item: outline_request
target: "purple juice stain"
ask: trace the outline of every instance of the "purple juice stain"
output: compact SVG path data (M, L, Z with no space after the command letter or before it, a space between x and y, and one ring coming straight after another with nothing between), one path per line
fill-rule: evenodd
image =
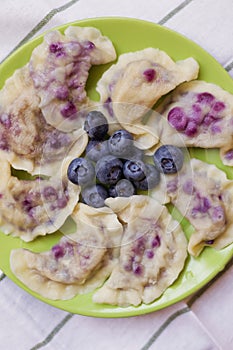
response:
M135 264L135 266L133 266L133 271L135 275L141 275L143 272L143 266L139 264Z
M6 135L3 133L1 134L0 135L0 149L5 150L3 151L7 151L9 150L9 146Z
M143 255L143 254L145 250L145 243L143 237L141 238L139 238L136 242L135 246L133 248L133 252L137 255Z
M147 82L152 82L156 77L156 71L153 69L147 69L143 72L143 76L146 78Z
M7 129L9 129L12 125L11 118L9 114L5 113L4 112L1 116L0 114L0 123Z
M189 137L191 137L195 136L198 130L198 126L196 122L197 121L191 120L190 120L187 125L185 131L185 135Z
M223 207L219 205L219 206L214 207L212 213L212 217L214 222L220 222L224 221L225 223L225 213Z
M210 113L207 113L204 118L203 123L204 126L209 126L215 121L215 117Z
M211 105L212 103L215 99L215 98L212 94L207 92L205 92L197 94L197 102L199 103L208 104L206 105Z
M64 46L61 42L57 42L55 43L51 43L49 47L49 50L51 53L56 55L56 57L64 56L65 53Z
M94 43L90 41L87 41L83 43L83 48L89 50L93 50L95 48L95 44Z
M28 213L30 212L33 207L32 202L29 200L25 198L22 202L22 204L23 210L27 212Z
M48 134L47 140L46 141L46 145L47 145L51 148L56 149L60 149L61 147L65 147L70 144L70 136L67 134L61 132L57 130L56 130L52 133Z
M105 107L108 113L111 117L114 117L114 114L112 104L112 99L109 97L108 97L104 104L104 109Z
M74 255L74 247L70 242L66 242L64 246L65 250L65 252L67 252L70 256Z
M178 188L178 180L176 179L174 180L172 180L167 183L167 192L170 193L176 192Z
M55 258L55 259L59 259L63 257L65 255L65 251L63 247L64 246L62 246L58 244L54 246L53 246L51 250Z
M124 264L124 270L128 272L132 271L132 263L130 264L131 263L128 263Z
M232 150L228 150L225 154L224 157L225 159L230 161L231 160L233 159L233 149L230 149Z
M218 101L214 103L213 107L212 107L215 112L219 112L225 109L225 105L222 101Z
M199 212L200 211L201 213L205 213L209 211L208 210L212 207L211 206L209 199L206 197L200 197L199 200L199 204L197 208Z
M169 111L168 116L168 120L169 124L173 127L178 131L184 131L187 125L188 121L188 119L183 109L179 107L176 107Z
M56 91L56 95L55 95L57 99L62 100L66 100L69 96L69 92L67 87L65 86L60 86Z
M197 194L196 198L197 202L197 204L192 210L192 216L194 217L199 213L206 214L211 207L211 205L209 199L207 197L203 197L199 195L201 194Z
M221 133L222 129L219 124L218 122L213 122L215 123L212 123L211 127L211 131L214 135L215 134Z
M49 201L53 201L57 199L58 197L58 196L57 192L55 188L51 186L46 186L43 190L43 195L45 199Z
M192 105L192 110L196 113L201 113L202 109L199 104L196 103Z
M183 185L183 187L182 187L184 192L189 195L192 195L194 188L193 181L190 179L186 181Z
M68 202L68 199L66 197L62 197L58 199L57 202L57 206L60 210L61 209L65 208Z
M146 255L148 259L152 259L154 257L154 253L153 250L147 250L146 253Z
M156 235L153 239L151 245L152 248L155 248L160 246L161 244L161 240L159 236L160 235Z
M210 240L206 240L205 243L206 244L208 245L212 245L214 243L214 239Z
M203 119L203 115L202 110L199 104L194 104L192 107L191 120L193 120L197 125L201 125Z
M64 118L69 118L74 117L77 112L76 106L75 106L73 102L69 101L68 101L66 105L61 109L61 113Z

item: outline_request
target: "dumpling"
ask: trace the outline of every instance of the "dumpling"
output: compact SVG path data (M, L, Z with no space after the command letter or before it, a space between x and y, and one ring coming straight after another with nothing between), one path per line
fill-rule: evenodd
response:
M34 179L22 180L11 174L11 168L8 162L1 160L0 163L1 167L0 180L0 228L6 234L11 234L12 236L19 237L25 241L32 241L36 237L52 233L58 230L64 223L67 218L73 211L75 206L79 199L80 187L71 183L67 178L65 171L66 165L63 166L63 173L58 172L58 174L48 179L44 179L41 177L35 177Z
M142 122L145 115L161 97L173 89L182 82L197 78L199 67L197 62L192 58L187 59L175 62L163 51L153 48L146 48L146 49L134 52L127 53L120 55L117 63L109 68L102 76L97 85L97 89L101 98L101 102L106 104L106 110L111 112L122 126L129 131L137 135L148 133L148 127Z
M110 40L106 37L102 35L98 29L90 27L80 27L70 26L65 31L64 35L57 31L52 31L45 35L43 43L34 49L30 61L30 73L33 80L36 91L40 99L40 107L47 123L62 131L71 131L80 128L83 124L86 109L94 104L88 97L85 89L87 80L91 66L108 63L116 58L116 52Z
M41 174L50 176L57 172L61 162L70 150L72 148L74 154L77 156L81 155L87 144L88 138L85 132L81 129L68 133L63 132L58 130L47 123L44 118L39 107L39 99L36 93L29 71L28 64L22 68L16 70L12 77L7 80L3 88L0 92L0 157L10 162L14 168L25 170L31 174Z
M189 253L194 256L198 256L206 245L217 249L221 249L233 242L233 181L226 179L226 174L215 166L193 158L191 164L192 172L185 167L176 175L167 176L167 185L168 195L171 201L181 214L189 220L194 229L189 240L188 247Z
M119 262L114 268L109 278L103 286L93 294L93 301L97 303L104 303L121 306L138 305L142 302L149 303L153 301L163 293L167 287L171 285L178 276L184 266L187 254L187 243L186 238L178 223L171 218L166 208L147 196L138 195L128 198L119 197L106 199L106 204L117 214L119 219L124 224L124 232L121 245Z
M79 202L75 208L73 213L71 215L76 223L78 222L78 226L81 230L82 226L86 230L88 226L92 230L101 230L104 240L104 248L108 248L112 250L112 254L113 252L117 257L119 248L121 244L122 235L123 231L123 228L116 215L111 209L105 206L100 208L95 208L85 204Z
M76 226L75 232L62 237L59 242L48 251L39 253L35 253L25 249L18 249L11 252L10 262L13 273L27 286L34 291L47 298L52 299L69 299L73 297L77 294L81 294L89 292L101 285L110 274L116 262L117 257L112 254L112 245L121 239L123 228L116 216L110 208L92 208L79 202L72 215L74 221Z
M149 125L159 131L160 137L164 143L171 142L178 146L190 146L206 148L219 148L223 149L222 156L223 163L229 162L233 164L233 152L229 153L229 150L233 149L233 134L232 130L233 120L233 95L214 84L196 80L191 82L181 84L160 104L156 110L162 117L152 118L148 122Z

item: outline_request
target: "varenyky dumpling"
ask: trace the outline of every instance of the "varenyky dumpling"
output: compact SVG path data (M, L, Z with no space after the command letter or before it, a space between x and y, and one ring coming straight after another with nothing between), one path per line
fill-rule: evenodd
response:
M40 98L40 107L47 123L62 131L71 131L79 128L83 125L85 114L85 110L94 104L88 97L85 89L87 80L91 66L108 63L116 58L116 53L111 41L107 37L103 36L98 29L90 27L82 27L70 26L65 31L64 35L57 31L52 31L45 35L43 43L34 49L29 63L31 76L37 93Z
M22 68L16 70L12 77L7 80L3 88L0 92L0 157L10 162L14 168L25 170L31 174L41 174L50 176L56 173L62 160L72 148L72 152L77 156L82 154L88 142L88 138L85 132L81 129L67 133L58 130L47 123L44 118L39 107L39 100L31 78L29 73L28 64Z
M126 53L119 56L118 62L110 67L102 76L97 85L97 90L100 95L101 102L106 105L106 112L112 113L124 128L136 135L148 134L151 139L149 143L153 143L153 136L148 133L148 127L143 122L143 118L145 114L161 97L169 92L182 82L197 78L199 70L199 64L192 58L188 58L180 61L174 62L165 52L155 48L146 48L146 49L134 52ZM154 143L157 141L155 137Z
M0 163L1 167L0 180L0 227L2 232L14 236L19 237L25 241L31 241L36 237L52 233L58 230L64 223L67 218L73 211L75 206L79 199L80 190L80 186L75 185L68 181L65 171L65 164L62 175L58 174L48 179L44 179L40 177L28 180L21 180L16 177L11 175L11 168L8 162L1 160Z
M187 83L183 83L178 87L160 104L156 110L163 117L151 118L148 123L151 127L157 130L163 143L172 143L178 146L190 146L206 148L221 148L221 157L224 164L233 165L233 134L232 130L233 120L233 95L214 84L196 80Z
M206 245L217 249L221 249L233 242L233 181L226 179L226 174L215 166L193 158L191 161L192 172L184 166L182 170L176 175L171 175L167 176L167 193L175 207L180 211L183 216L187 218L193 227L194 231L189 239L188 248L189 253L194 256L198 256Z
M119 197L106 199L106 203L118 216L124 227L124 232L121 245L119 261L113 270L109 278L103 286L93 294L93 301L97 303L104 303L122 306L134 305L138 305L142 302L149 303L153 301L161 295L167 287L171 285L178 276L183 268L187 254L187 243L186 238L178 223L172 219L165 206L161 206L158 202L147 196L138 195L128 198Z
M12 250L10 261L12 270L18 279L22 281L29 288L43 296L50 299L69 299L73 297L77 294L87 293L101 285L109 275L116 263L116 258L112 252L112 247L121 240L123 229L116 216L110 208L92 208L84 204L79 203L73 212L72 217L76 225L76 230L75 232L61 238L59 242L48 251L39 253L35 253L25 249Z

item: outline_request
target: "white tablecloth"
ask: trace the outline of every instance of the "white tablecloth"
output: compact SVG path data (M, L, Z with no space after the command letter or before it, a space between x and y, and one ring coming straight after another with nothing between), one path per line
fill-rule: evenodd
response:
M27 350L31 349L58 350L74 350L78 349L91 350L119 349L134 350L158 349L163 350L177 349L200 350L233 349L233 335L232 331L233 315L233 259L220 274L210 283L195 294L184 300L165 309L145 315L130 318L104 319L71 314L43 303L30 295L16 285L1 272L0 279L0 349L7 350ZM40 33L55 26L81 19L94 17L115 16L131 17L151 21L175 30L193 40L216 58L233 78L233 27L232 23L233 7L233 0L171 0L163 1L149 0L145 1L139 0L74 0L70 1L66 0L1 0L0 7L0 62L20 45Z

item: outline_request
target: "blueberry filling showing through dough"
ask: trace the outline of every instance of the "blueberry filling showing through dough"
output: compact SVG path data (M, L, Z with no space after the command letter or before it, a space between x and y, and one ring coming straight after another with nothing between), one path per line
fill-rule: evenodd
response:
M157 233L153 234L147 234L144 236L137 239L132 245L132 246L130 254L123 263L123 266L126 272L132 272L136 275L141 276L143 273L144 268L143 265L144 264L143 259L145 258L149 260L153 259L155 255L155 250L159 248L161 244L161 240L160 236Z
M144 71L143 74L147 81L148 82L153 82L151 81L155 80L156 76L156 71L153 69L148 69Z
M191 108L179 107L177 106L171 109L168 114L168 121L170 125L178 131L183 133L189 137L193 137L202 130L200 128L208 129L213 134L219 134L222 130L220 123L222 117L222 113L226 107L224 102L218 100L211 94L207 92L202 92L204 93L194 94L191 98L191 103L190 101Z

